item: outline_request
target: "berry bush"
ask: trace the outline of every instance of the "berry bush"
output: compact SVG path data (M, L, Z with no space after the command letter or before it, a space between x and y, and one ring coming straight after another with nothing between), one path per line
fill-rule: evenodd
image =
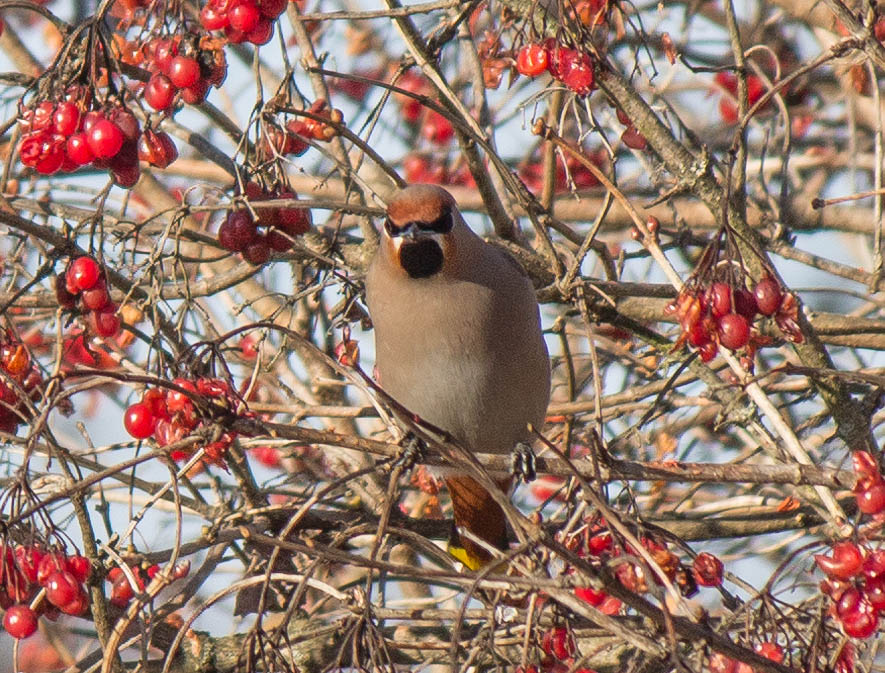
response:
M882 374L885 361L882 95L885 13L878 3L628 3L611 0L355 3L336 0L0 1L0 159L0 671L123 670L254 672L461 670L548 673L647 671L707 673L867 672L881 669L885 581ZM452 531L452 503L434 467L450 463L492 486L512 468L509 455L477 455L475 461L411 414L392 408L373 372L374 348L362 287L388 199L397 188L420 181L449 188L471 227L514 255L537 289L553 373L552 404L534 442L539 478L504 495L511 549L475 573L443 551ZM414 467L407 459L412 436L427 444Z

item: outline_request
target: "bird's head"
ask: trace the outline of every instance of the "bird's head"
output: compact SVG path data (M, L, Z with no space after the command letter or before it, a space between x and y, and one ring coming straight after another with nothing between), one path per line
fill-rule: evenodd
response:
M455 252L455 236L458 228L465 226L453 197L444 188L428 184L417 184L402 189L389 201L382 242L391 258L412 278L429 278L442 271Z

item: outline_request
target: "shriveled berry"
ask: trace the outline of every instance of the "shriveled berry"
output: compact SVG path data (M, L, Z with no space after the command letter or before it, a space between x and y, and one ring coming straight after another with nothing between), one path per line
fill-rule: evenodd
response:
M232 252L242 252L253 240L257 234L256 227L251 215L246 210L238 210L230 213L226 219L219 228L218 235L219 244L224 248Z
M759 313L766 316L772 316L779 310L782 301L783 294L779 284L774 278L767 276L757 283L754 292Z

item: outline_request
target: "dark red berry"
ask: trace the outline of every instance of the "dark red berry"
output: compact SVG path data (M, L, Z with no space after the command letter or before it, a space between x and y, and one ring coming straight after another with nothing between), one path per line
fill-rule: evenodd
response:
M251 215L246 210L238 210L230 213L225 221L219 227L218 236L219 244L227 250L234 252L241 252L250 244L257 234L256 227Z
M766 316L772 316L777 312L781 305L783 294L779 284L774 278L767 276L759 281L756 285L754 292L759 313Z
M172 58L169 68L168 76L170 81L178 88L187 88L195 85L200 78L200 70L199 65L196 59L186 56L179 55Z
M722 345L732 350L738 350L744 347L749 341L750 329L746 318L736 313L730 313L721 317L718 324L718 330L719 340Z

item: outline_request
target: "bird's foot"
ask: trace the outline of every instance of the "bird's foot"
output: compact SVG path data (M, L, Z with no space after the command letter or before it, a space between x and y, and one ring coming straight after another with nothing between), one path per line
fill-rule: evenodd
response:
M426 454L427 446L423 439L420 438L412 432L408 432L401 442L402 451L394 460L393 467L399 467L404 471L409 471L418 463L423 461Z
M514 447L511 456L511 472L516 478L522 480L525 484L533 481L536 477L536 459L532 448L527 444L523 442L518 442Z

